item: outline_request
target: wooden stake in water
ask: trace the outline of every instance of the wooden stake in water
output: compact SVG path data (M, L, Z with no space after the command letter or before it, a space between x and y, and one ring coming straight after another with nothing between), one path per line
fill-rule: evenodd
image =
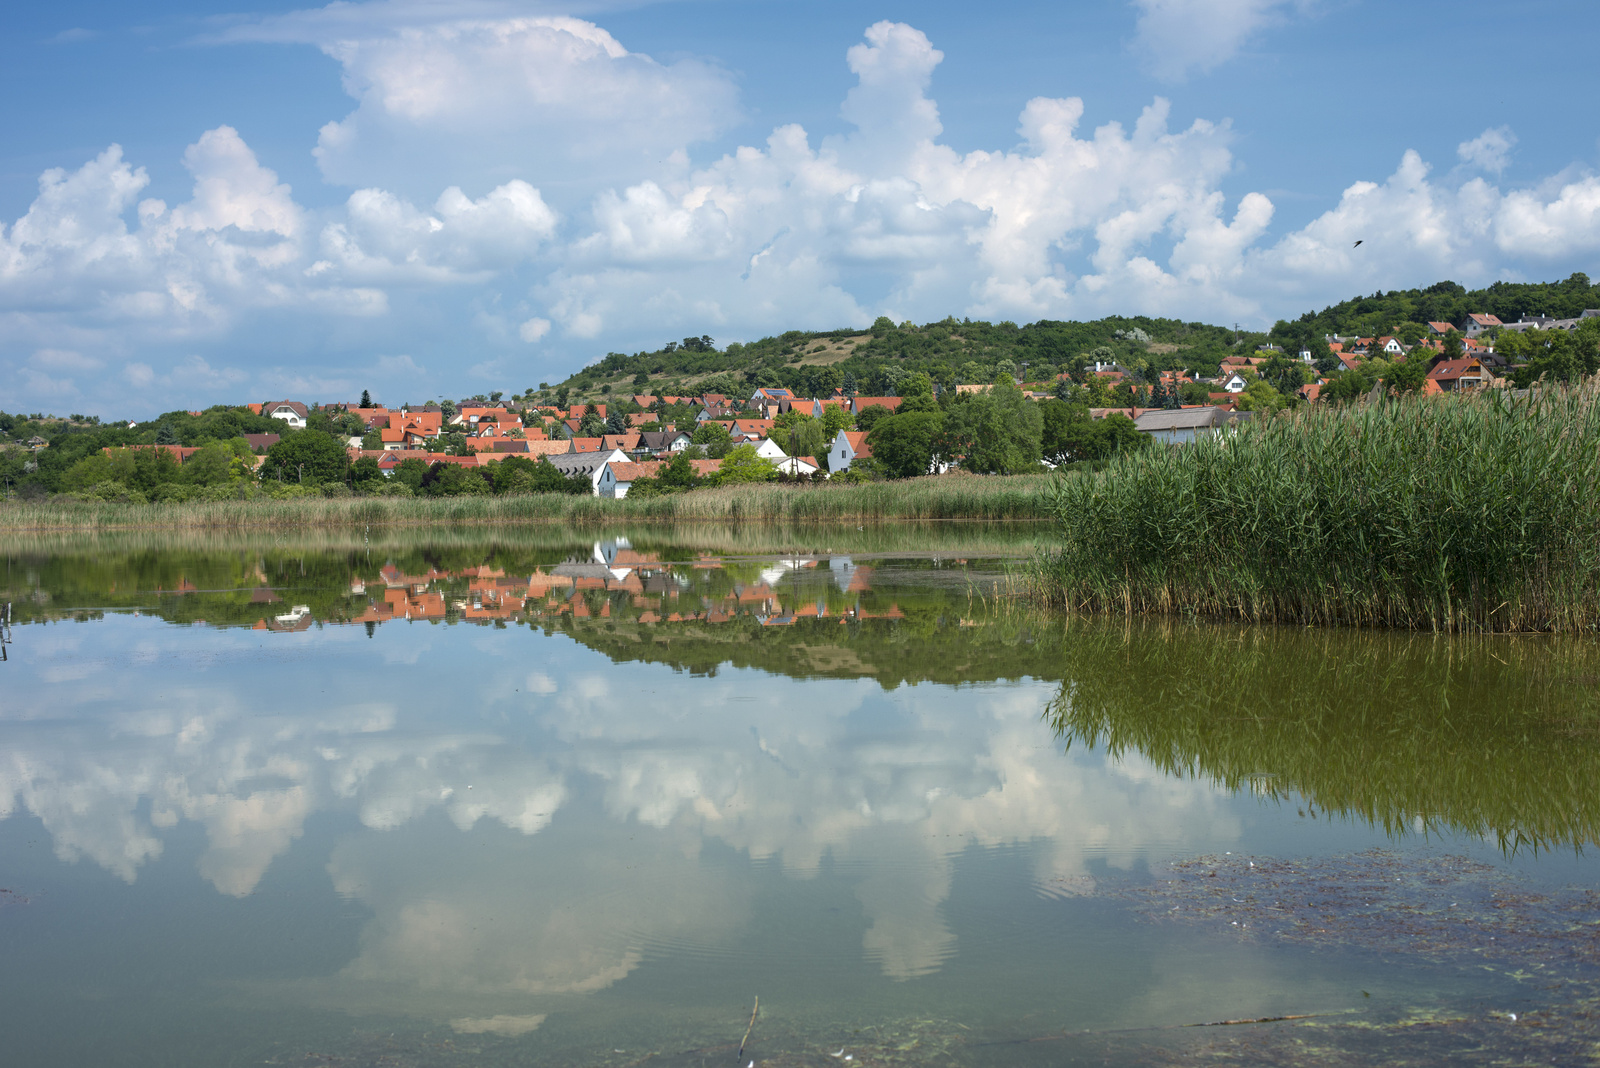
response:
M736 1060L742 1059L744 1051L753 1028L759 1009L759 996L756 996L751 1018L736 1055Z

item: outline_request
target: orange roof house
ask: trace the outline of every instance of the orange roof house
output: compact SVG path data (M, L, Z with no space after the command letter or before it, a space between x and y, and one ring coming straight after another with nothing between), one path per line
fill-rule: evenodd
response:
M1442 360L1429 371L1427 379L1436 382L1441 390L1447 392L1456 390L1477 388L1488 384L1491 376L1485 371L1481 363L1476 357L1466 356L1455 360Z
M894 397L854 397L852 401L850 410L855 414L859 414L865 407L880 406L888 409L892 412L898 409L904 398Z

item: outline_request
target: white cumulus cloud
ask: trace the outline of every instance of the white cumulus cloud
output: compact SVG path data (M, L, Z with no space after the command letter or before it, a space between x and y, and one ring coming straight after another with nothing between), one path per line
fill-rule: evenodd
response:
M1482 170L1496 174L1502 173L1509 162L1509 154L1518 139L1507 125L1487 129L1476 138L1461 143L1457 149L1458 156L1463 162Z
M512 180L474 201L454 185L439 196L430 215L383 189L362 189L348 199L344 220L327 224L319 240L322 257L307 270L312 277L336 269L347 280L376 283L484 281L532 256L555 231L557 216L544 202L539 191L521 180Z
M1179 81L1194 73L1206 73L1233 58L1256 32L1282 19L1286 8L1303 6L1302 0L1132 0L1139 13L1134 48L1147 70L1167 81Z
M730 75L696 59L664 64L630 51L597 25L567 16L449 22L393 28L380 22L363 31L347 26L342 36L315 42L343 66L345 89L360 102L353 113L322 128L315 153L324 174L333 182L349 185L382 185L415 195L451 184L521 178L549 188L578 177L614 181L652 170L689 146L725 130L738 116L736 89Z

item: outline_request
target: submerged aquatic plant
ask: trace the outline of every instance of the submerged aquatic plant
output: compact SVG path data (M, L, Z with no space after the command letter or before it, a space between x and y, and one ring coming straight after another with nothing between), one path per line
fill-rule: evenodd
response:
M1520 398L1498 389L1469 395L1394 397L1351 409L1321 406L1176 448L1152 449L1120 457L1102 472L1059 480L1049 494L1061 542L1039 558L1034 582L1037 596L1050 603L1095 611L1192 613L1266 622L1506 631L1592 629L1600 624L1600 495L1594 491L1600 468L1600 383L1599 379L1579 386L1547 388Z

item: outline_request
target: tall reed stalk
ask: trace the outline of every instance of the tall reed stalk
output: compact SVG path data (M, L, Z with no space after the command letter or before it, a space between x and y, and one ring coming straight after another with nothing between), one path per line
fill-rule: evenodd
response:
M617 500L560 494L491 497L403 498L385 497L131 504L59 500L0 503L0 531L151 529L188 530L196 529L307 528L458 524L597 523L619 520L657 522L825 522L899 520L1042 520L1049 475L986 477L962 475L852 485L805 487L765 484L724 487L662 497Z
M1600 625L1600 494L1595 493L1600 454L1600 385L1600 379L1579 386L1542 390L1521 399L1500 390L1460 396L1391 398L1350 409L1321 406L1181 447L1152 449L1120 458L1101 473L1058 481L1048 496L1061 543L1039 557L1034 573L1035 593L1046 602L1082 609L1126 613L1191 613L1266 622L1492 631L1593 630Z

